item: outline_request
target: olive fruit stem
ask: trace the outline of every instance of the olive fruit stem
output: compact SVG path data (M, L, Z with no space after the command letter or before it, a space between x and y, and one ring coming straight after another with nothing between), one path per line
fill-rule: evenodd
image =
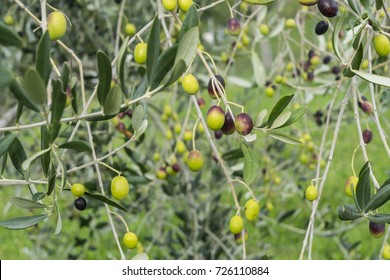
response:
M225 0L225 2L227 5L230 13L230 17L233 18L234 17L231 5L230 4L227 0Z
M240 108L241 109L241 113L245 112L244 111L245 106L239 104L231 101L228 101L227 103L235 106Z
M99 161L99 165L100 164L113 171L117 173L119 177L121 174L122 173L109 165L101 161Z
M193 127L192 140L192 145L194 151L196 149L195 142L196 129L198 124L200 120L200 118L198 118L195 123Z
M124 225L126 229L126 232L129 232L129 230L128 226L126 222L121 215L117 213L110 210L109 209L109 213L114 215L121 220L121 221Z
M213 65L215 75L216 74L218 74L218 70L217 68L214 60L208 52L204 51L200 51L201 53L206 55L210 60ZM216 95L217 97L219 96L217 95Z
M247 189L250 193L253 199L257 201L257 200L253 192L249 186L243 181L238 179L232 179L232 183L237 182L235 183L239 183L246 187Z
M353 175L354 176L356 177L356 175L354 167L354 161L357 150L361 147L360 146L359 144L355 149L352 155L351 163L351 167Z

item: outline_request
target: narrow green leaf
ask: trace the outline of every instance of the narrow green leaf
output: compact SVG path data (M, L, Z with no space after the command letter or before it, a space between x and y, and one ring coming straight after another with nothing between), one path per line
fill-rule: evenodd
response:
M150 85L150 89L153 90L159 86L163 80L164 78L172 68L173 68L176 55L178 49L178 45L177 44L167 49L159 56L155 70L151 79Z
M21 217L15 218L0 222L0 226L10 229L15 230L23 229L28 228L37 224L48 217L48 215L46 214L42 214L40 215Z
M134 130L138 130L138 129L141 125L143 120L145 119L145 115L146 113L143 106L142 105L138 105L133 112L132 119L132 126Z
M294 96L293 93L292 95L288 95L281 97L273 108L268 119L267 124L268 127L272 126L272 125L276 118L280 117L279 116L284 110L288 105Z
M378 31L381 30L380 25L371 10L373 5L372 1L370 0L360 0L361 3L366 10L368 16L370 20L370 24L374 30L374 31Z
M341 29L344 25L344 21L346 17L347 13L343 13L343 14L338 20L332 34L332 39L333 49L335 54L340 61L343 62L340 52L339 47L339 34L341 30Z
M14 30L4 24L5 23L0 22L0 45L7 46L16 46L14 47L22 48L23 45L23 41L22 40Z
M41 203L36 202L32 200L27 199L18 197L11 197L10 200L11 204L18 207L26 209L38 209L49 208L49 206Z
M66 183L66 170L64 162L62 160L57 153L53 149L53 153L59 165L61 172L61 181L60 188L61 190L65 187Z
M370 199L370 171L369 162L366 162L365 164L360 171L359 175L359 179L356 188L356 196L357 202L360 208L361 209L365 209Z
M44 154L50 151L51 150L50 146L49 148L40 151L34 154L28 158L24 161L23 161L22 165L22 169L25 171L27 171L32 163L34 161L40 157Z
M256 156L256 155L257 154L250 150L250 149L247 145L243 144L242 145L242 151L244 156L244 160L243 177L245 181L248 185L252 183L256 178L257 173L259 173L259 162Z
M9 154L5 154L4 156L0 158L1 161L0 166L0 175L1 177L4 173L5 168L7 163L8 155Z
M34 202L38 202L40 200L45 199L43 198L47 195L43 192L37 192L33 194L32 199Z
M348 0L348 3L352 10L359 15L360 15L360 11L359 6L356 1L357 0Z
M51 142L55 142L54 141L57 137L58 136L61 125L60 121L64 111L66 102L66 95L62 90L62 82L59 80L54 80L52 83L53 87L52 96L52 101L50 109L51 111L51 119L50 128Z
M352 61L351 66L352 69L359 70L363 57L364 47L362 43L360 43L359 48L358 48L356 53Z
M290 117L292 113L290 111L286 111L286 112L281 113L274 121L270 129L275 129L279 128L285 124L288 120Z
M267 109L262 109L259 113L255 123L255 127L260 127L264 124L265 118L268 112Z
M99 50L97 53L97 63L98 67L99 79L97 90L97 97L100 105L103 106L106 98L109 93L111 85L112 76L112 72L111 63L106 54L103 52Z
M123 42L118 54L118 59L116 64L116 68L117 74L119 78L119 82L121 86L123 92L127 97L127 91L125 77L125 67L124 69L127 54L127 50L128 44L130 37L126 37L126 38Z
M384 0L376 0L376 10L379 10L384 6L383 1Z
M13 142L16 136L17 135L13 133L9 133L0 139L0 157L4 155L3 154L7 153L7 152L9 148Z
M232 150L225 152L222 156L223 160L226 161L236 160L242 158L243 156L243 154L242 149L237 148L237 149Z
M276 0L244 0L242 1L247 2L254 5L265 5L270 4Z
M31 68L30 67L25 74L24 79L24 88L26 92L29 99L37 104L41 105L45 102L47 97L47 93L45 84L40 75L35 69Z
M48 173L47 177L48 183L48 188L47 195L50 196L55 187L56 179L56 170L53 164L51 164Z
M82 141L70 141L68 142L63 144L58 147L58 148L63 149L69 149L74 150L80 152L86 152L91 153L91 149L87 143Z
M253 75L256 83L258 87L263 87L266 81L266 78L265 69L256 51L254 49L251 53L251 58L253 70Z
M390 214L383 214L377 213L379 214L375 214L371 216L368 216L368 218L371 222L380 223L386 223L390 224Z
M356 34L352 34L355 36L352 45L355 50L357 50L360 46L362 34L362 32L365 28L366 24L364 23L362 23L357 26L358 27L360 27L357 32ZM354 30L355 29L351 29L352 33ZM352 68L355 69L359 69L357 68Z
M174 67L171 69L169 77L165 83L163 80L164 85L163 89L164 88L170 85L178 80L181 75L185 72L187 67L184 60L179 60L179 61L175 63Z
M269 131L267 131L267 134L272 137L278 140L288 144L296 145L300 145L303 143L298 140L287 135L282 134Z
M9 86L13 80L13 78L10 72L7 70L3 68L0 68L0 89Z
M370 74L363 71L351 69L350 70L363 79L369 82L379 85L387 87L390 87L390 78L388 77L378 75L374 74Z
M40 110L38 106L30 100L27 96L27 94L22 85L24 83L23 82L22 78L17 78L12 81L10 85L10 89L14 96L19 102L21 104L29 108L34 111L39 112Z
M343 75L350 78L354 76L356 74L350 70L352 69L350 68L357 70L360 68L360 65L362 61L363 57L364 48L362 43L360 43L359 47L354 56L350 67L346 68L343 73Z
M120 108L122 101L122 91L120 86L119 85L115 85L114 87L110 89L109 93L106 98L104 103L103 110L103 111L105 115L113 115L117 114L120 110Z
M307 109L307 107L300 107L302 108L295 109L292 113L290 117L285 124L279 127L280 128L286 127L291 125L296 122L306 113Z
M45 125L43 126L41 126L41 150L45 150L45 149L49 148L50 135L49 131ZM50 163L51 157L51 153L46 153L41 156L41 163L43 171L45 176L49 175L48 174Z
M144 95L145 94L148 87L148 82L147 77L145 74L142 79L139 83L135 89L132 93L132 99L135 99L139 97Z
M58 206L57 202L55 206L57 215L57 221L56 228L54 234L57 235L61 232L62 228L62 222L61 213L58 207Z
M185 62L186 67L188 66L194 57L196 53L198 47L199 41L199 28L197 27L193 27L187 31L183 37L182 41L180 42L175 60L175 64L182 60Z
M69 62L64 62L62 66L61 73L62 88L63 92L66 92L69 85L70 71L70 67L68 63Z
M359 213L358 209L354 206L356 205L340 205L337 210L338 210L338 215L340 219L345 221L352 220L362 217L361 213Z
M146 69L147 73L148 81L151 82L156 68L160 50L160 21L158 17L159 16L155 16L149 36L147 46L147 52Z
M384 186L382 186L371 199L367 204L364 210L366 212L370 212L368 211L374 210L378 208L390 200L390 184Z
M18 137L15 137L14 141L13 141L8 150L8 154L15 168L22 174L24 174L24 171L22 167L22 164L27 158L24 148L21 142Z
M51 40L50 40L48 32L45 32L39 40L36 52L36 62L35 66L37 71L40 75L46 86L48 84L48 80L49 80L52 67L51 64L50 60L51 50Z
M128 212L128 211L125 207L110 199L105 196L99 194L95 194L87 192L85 192L85 196L102 202L114 207L123 211Z
M141 124L139 128L135 131L135 134L137 138L141 136L146 130L148 126L148 120L146 119L144 119Z
M180 30L178 37L178 42L181 42L186 32L190 29L194 27L198 27L200 24L199 15L197 9L195 5L192 5L186 13L186 15Z

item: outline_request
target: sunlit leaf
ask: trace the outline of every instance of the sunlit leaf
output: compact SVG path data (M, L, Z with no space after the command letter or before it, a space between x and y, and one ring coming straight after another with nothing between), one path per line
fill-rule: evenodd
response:
M183 38L183 37L188 30L194 27L198 27L200 23L199 17L197 9L195 5L192 5L186 13L186 15L180 30L178 38L178 42L180 42Z
M63 144L58 147L58 148L63 149L69 149L80 152L86 152L91 153L91 149L87 143L82 141L78 141L74 140L75 141L70 141Z
M341 220L343 220L347 221L348 220L353 220L362 217L361 213L359 213L358 209L354 206L356 205L340 205L337 210L338 210L338 215Z
M15 168L22 174L24 174L24 171L22 167L22 164L27 158L24 148L21 142L18 137L15 137L15 138L12 143L9 147L8 152L8 154Z
M274 138L285 143L295 145L300 145L303 143L298 140L294 138L287 135L281 134L282 133L277 133L269 131L267 131L267 134L273 138Z
M21 104L29 108L34 111L39 112L40 110L38 106L28 98L28 95L22 86L23 82L22 78L17 78L12 81L10 85L10 89L14 96L20 103Z
M114 87L110 89L109 94L106 96L103 107L103 111L105 115L114 115L118 113L119 113L121 104L122 102L122 91L120 86L119 85L115 85Z
M36 103L41 105L46 101L47 97L47 92L45 84L39 73L33 68L29 68L25 74L24 79L24 88L28 98L32 101Z
M388 201L390 200L390 184L389 184L379 188L379 189L376 193L370 200L364 209L365 213L366 212L377 209Z
M45 204L39 203L32 200L27 199L19 197L11 197L10 200L11 204L18 207L26 209L39 209L48 208L49 206Z
M110 199L105 196L101 195L102 194L97 194L93 193L85 192L85 196L102 202L114 207L123 211L128 212L128 211L125 207Z
M153 74L153 76L151 80L150 85L151 90L153 90L159 86L163 80L165 76L167 76L170 70L173 68L176 55L178 47L178 45L174 45L163 52L159 57L157 62L157 66Z
M22 40L15 31L1 22L0 23L0 45L7 46L14 46L20 48L23 46L23 42Z
M97 97L99 102L101 106L103 106L106 98L109 93L110 87L111 87L112 73L111 63L106 54L103 52L99 50L97 53L97 62L99 77L99 81L97 89Z
M370 199L370 171L369 162L366 162L365 164L360 171L359 175L359 179L356 188L356 196L357 202L360 208L361 209L365 209Z
M48 216L47 214L43 214L41 215L31 216L21 217L15 218L0 222L0 226L10 229L16 230L28 228L37 224L47 218Z
M147 52L146 69L147 73L148 81L151 82L157 65L158 57L159 59L160 43L160 21L158 17L159 16L155 16L150 32L148 41L147 46Z
M36 69L37 71L41 76L42 79L44 82L46 86L50 77L51 69L52 69L50 60L51 50L51 40L50 40L48 32L45 32L39 40L36 52Z
M247 145L243 144L242 145L242 150L244 157L244 162L243 175L244 179L247 184L251 184L256 178L256 176L259 172L259 162L257 156L256 158L256 153L250 150L250 149Z
M183 38L179 44L179 45L175 60L175 64L182 60L185 62L186 67L188 66L194 57L198 47L199 41L199 28L197 27L193 27L187 31L183 37Z
M273 108L270 114L268 119L267 124L268 127L272 126L272 125L276 118L280 117L279 116L284 110L288 105L294 96L293 94L291 95L287 95L280 98Z
M9 148L14 140L16 136L17 135L13 133L9 133L0 139L0 157L7 152Z

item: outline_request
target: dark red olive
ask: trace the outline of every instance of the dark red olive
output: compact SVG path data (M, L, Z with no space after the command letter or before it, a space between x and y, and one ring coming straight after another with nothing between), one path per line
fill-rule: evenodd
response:
M365 144L366 144L370 143L372 139L372 135L373 135L371 130L367 129L365 129L362 134L363 139Z
M213 78L210 79L208 85L208 92L211 98L216 99L217 99L217 95L219 98L221 94L220 93L217 86L218 83L219 87L223 87L220 89L223 90L225 89L225 82L222 76L218 75L215 75L215 79Z
M317 4L317 6L321 14L328 18L337 16L338 10L338 6L335 0L319 0Z
M225 135L229 135L235 132L235 124L232 115L231 116L230 112L226 112L225 115L225 122L221 130Z
M327 31L329 27L329 23L327 22L329 21L323 20L321 21L320 21L316 24L315 29L315 33L318 35L322 35L327 32Z
M385 224L383 223L379 223L371 222L370 220L369 224L369 228L370 232L373 237L377 238L382 237L385 231Z

